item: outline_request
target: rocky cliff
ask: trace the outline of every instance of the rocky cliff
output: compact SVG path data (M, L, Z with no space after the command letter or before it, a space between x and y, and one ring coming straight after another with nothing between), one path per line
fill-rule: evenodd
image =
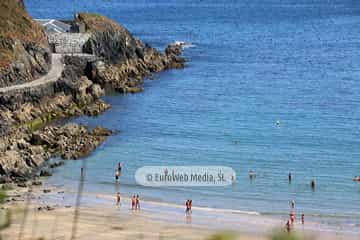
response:
M135 92L142 91L143 78L153 72L158 72L170 68L180 68L184 67L184 59L178 56L182 53L170 50L174 47L169 47L167 52L163 54L136 38L125 28L119 24L114 22L106 17L95 14L81 13L78 17L76 21L85 25L86 31L92 34L88 42L84 47L85 52L98 56L102 61L93 62L89 70L91 73L88 77L93 81L102 85L110 85L116 90L122 92Z
M50 65L49 48L46 36L41 26L32 20L25 10L23 0L1 0L0 7L0 87L8 86L24 82L30 81L48 72Z
M22 180L32 176L33 170L41 166L52 156L60 156L65 159L81 157L89 153L101 143L110 132L105 129L99 128L92 131L83 126L74 125L58 126L46 126L55 119L64 119L74 116L89 115L93 116L101 113L110 107L100 97L105 94L105 88L125 93L142 91L143 78L153 73L172 68L179 68L184 67L184 60L181 56L181 46L169 46L163 54L132 36L129 31L120 25L105 17L94 14L80 14L76 21L84 24L90 37L84 48L86 52L95 55L95 59L78 56L66 56L63 60L65 67L59 79L55 82L51 82L35 87L0 93L0 175L5 180ZM44 73L47 62L45 58L47 51L47 44L41 29L34 25L34 32L29 31L27 35L31 36L32 40L38 37L37 46L38 50L30 51L36 59L31 69L44 58ZM17 62L16 58L11 58L6 69L10 69L7 75L1 75L0 79L7 79L2 76L15 76L11 71ZM16 41L27 47L26 43L36 44L31 41L24 41L29 38L16 37ZM6 80L3 85L13 84L15 82ZM41 72L32 70L32 77ZM39 49L44 49L44 55L39 54ZM25 15L29 19L28 23L34 24L29 16ZM15 35L22 35L20 29ZM22 63L26 70L27 64ZM22 1L18 0L18 7ZM18 24L19 19L13 24ZM24 72L15 71L20 74Z

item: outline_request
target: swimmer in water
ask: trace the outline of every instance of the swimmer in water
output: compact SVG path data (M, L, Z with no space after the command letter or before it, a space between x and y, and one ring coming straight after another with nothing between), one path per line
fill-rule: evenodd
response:
M292 176L291 172L289 172L288 176L288 180L290 184L292 180Z
M292 209L296 208L295 207L295 201L293 199L290 203Z
M249 178L252 179L256 178L256 173L255 172L251 170L249 173Z
M231 180L232 184L235 184L236 180L236 177L234 173L231 177Z
M276 121L276 126L279 127L280 125L281 124L279 120Z
M118 164L118 171L120 174L121 176L122 168L122 164L120 161Z
M315 188L315 180L312 180L310 184L310 185L313 191Z
M119 180L120 172L118 171L116 171L115 176L115 180L118 181Z

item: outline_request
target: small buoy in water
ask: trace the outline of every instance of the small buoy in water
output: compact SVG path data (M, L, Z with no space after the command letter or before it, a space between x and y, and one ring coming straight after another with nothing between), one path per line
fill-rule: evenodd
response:
M278 119L276 122L276 126L280 126L280 121Z

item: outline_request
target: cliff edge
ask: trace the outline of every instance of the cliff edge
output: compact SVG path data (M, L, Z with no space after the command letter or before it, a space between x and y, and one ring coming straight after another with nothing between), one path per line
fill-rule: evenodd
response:
M126 93L127 91L132 93L142 91L143 78L154 72L159 72L166 69L175 68L183 68L185 63L184 59L179 56L181 53L180 46L168 46L166 53L161 53L157 50L137 39L123 26L101 15L88 13L80 13L75 22L84 24L86 31L92 35L84 47L84 52L95 55L102 60L95 63L89 69L88 77L101 85L109 85L117 91Z
M0 87L9 86L25 82L31 81L48 72L51 64L49 48L46 36L42 27L34 21L32 19L28 14L24 6L23 0L2 0L0 4Z

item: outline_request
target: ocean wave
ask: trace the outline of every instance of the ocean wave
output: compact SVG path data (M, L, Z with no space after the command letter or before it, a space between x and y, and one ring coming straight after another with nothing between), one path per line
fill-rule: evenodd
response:
M248 211L232 209L213 208L206 207L194 207L192 208L197 210L209 212L224 213L238 214L253 215L261 215L261 213L254 211Z
M341 213L310 213L304 212L305 216L308 217L319 218L338 219L342 219L355 218L360 220L360 214L358 213L345 213L347 214ZM288 212L261 212L261 215L274 216L283 216L288 214Z
M214 213L231 214L253 215L262 215L258 212L252 211L246 211L234 209L213 208L211 207L193 206L192 209L197 211L198 212ZM184 207L183 205L174 203L159 201L154 201L148 200L145 197L144 202L145 203L152 205L160 206L170 208L183 209Z
M175 41L174 44L175 45L181 46L183 49L188 48L196 47L196 45L191 43L189 43L182 41Z

